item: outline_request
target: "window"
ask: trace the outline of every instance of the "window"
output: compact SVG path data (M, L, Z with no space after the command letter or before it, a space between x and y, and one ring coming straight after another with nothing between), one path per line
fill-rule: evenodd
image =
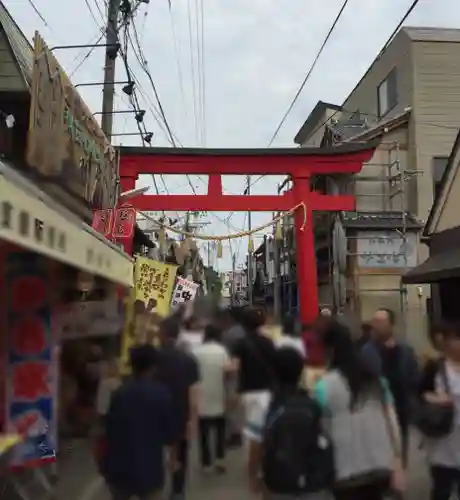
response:
M434 157L432 163L432 174L434 189L434 197L438 196L441 188L441 183L448 161L449 157Z
M395 67L388 75L380 84L377 89L378 93L378 114L380 118L386 115L397 103L397 73Z

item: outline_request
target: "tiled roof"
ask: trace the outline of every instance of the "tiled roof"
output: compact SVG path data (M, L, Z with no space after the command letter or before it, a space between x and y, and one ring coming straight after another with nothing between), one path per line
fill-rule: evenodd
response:
M31 84L33 64L33 48L29 41L16 23L3 3L0 0L0 26L4 31L22 75L29 86Z
M407 213L398 212L345 212L343 215L343 224L345 228L352 229L400 229L404 228L411 229L421 229L424 225L412 215Z

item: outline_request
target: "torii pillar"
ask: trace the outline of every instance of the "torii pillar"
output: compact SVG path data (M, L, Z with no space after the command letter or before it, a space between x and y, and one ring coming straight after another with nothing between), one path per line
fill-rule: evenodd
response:
M311 190L311 180L314 175L347 175L359 173L364 163L371 159L378 142L363 144L346 144L331 148L241 149L150 148L138 147L120 147L120 180L123 192L134 188L139 174L150 174L209 175L208 194L200 195L140 195L132 200L133 206L140 211L211 211L232 212L241 211L286 212L301 204L306 208L297 208L294 215L296 231L297 279L299 294L299 313L302 324L311 324L319 313L317 274L313 221L313 211L350 211L355 209L355 197L350 195L328 195ZM223 193L221 175L286 175L292 177L292 190L280 195L227 195ZM315 360L318 365L322 360Z

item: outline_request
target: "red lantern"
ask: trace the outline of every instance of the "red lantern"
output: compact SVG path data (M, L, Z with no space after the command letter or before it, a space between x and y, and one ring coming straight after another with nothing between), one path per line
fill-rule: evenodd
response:
M98 210L94 211L93 215L92 228L99 233L105 236L105 237L109 236L112 232L113 226L113 218L114 220L113 210L109 209L104 210Z
M115 214L113 228L112 237L116 239L121 238L132 238L136 221L136 210L131 206L124 205L119 208L115 209Z

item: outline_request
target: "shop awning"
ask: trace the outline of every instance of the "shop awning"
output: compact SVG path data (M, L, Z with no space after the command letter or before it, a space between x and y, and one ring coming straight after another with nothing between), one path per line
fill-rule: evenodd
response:
M460 249L451 249L430 257L423 263L415 267L406 273L402 278L403 283L408 284L434 283L446 279L456 277L460 277Z
M115 245L111 243L61 205L55 202L35 185L3 162L0 162L0 238L79 269L125 286L133 286L133 260Z

